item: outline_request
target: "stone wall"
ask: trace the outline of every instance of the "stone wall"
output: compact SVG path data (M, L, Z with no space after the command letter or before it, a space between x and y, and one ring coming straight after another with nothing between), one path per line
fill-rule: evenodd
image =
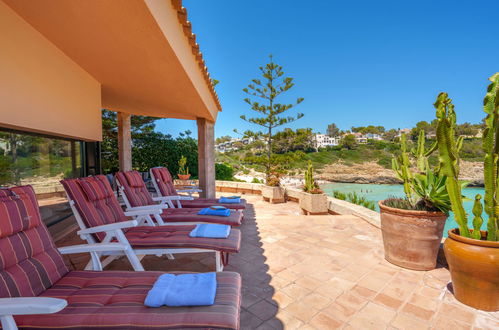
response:
M380 228L380 214L376 212L359 205L354 204L328 196L328 209L330 214L354 215L363 219L375 227ZM245 194L252 194L261 195L261 191L264 184L227 181L216 181L216 192L223 192ZM288 201L299 202L300 199L303 193L299 188L285 187L285 194Z

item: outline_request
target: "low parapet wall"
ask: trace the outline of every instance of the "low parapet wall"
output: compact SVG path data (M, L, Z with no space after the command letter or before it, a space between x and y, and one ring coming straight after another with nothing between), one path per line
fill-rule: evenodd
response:
M331 197L328 196L328 209L331 214L354 215L363 219L375 227L380 228L380 214L365 207ZM241 182L227 181L220 181L216 180L216 191L221 192L261 195L262 188L264 184ZM288 201L299 202L300 199L303 193L299 188L285 187L285 194Z

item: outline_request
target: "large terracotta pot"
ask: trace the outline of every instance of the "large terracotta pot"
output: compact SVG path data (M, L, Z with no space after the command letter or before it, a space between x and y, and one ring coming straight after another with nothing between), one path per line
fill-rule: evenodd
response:
M441 212L435 212L417 211L398 209L385 206L381 200L379 204L381 216L381 227L386 260L398 266L415 270L430 270L435 268L436 264L438 251L440 246L447 215Z
M445 241L444 246L444 251L451 275L454 294L457 300L465 304L478 309L486 311L499 311L499 242L486 241L486 232L482 231L482 238L485 240L479 240L468 238L458 235L459 229L453 229L448 231L448 237Z
M190 176L190 174L182 175L184 174L178 174L179 179L183 181L185 181L189 180Z

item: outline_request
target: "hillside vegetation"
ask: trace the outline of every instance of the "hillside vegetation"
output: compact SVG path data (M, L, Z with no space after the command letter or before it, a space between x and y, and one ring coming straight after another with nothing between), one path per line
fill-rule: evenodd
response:
M308 161L312 161L313 166L319 170L324 168L329 165L339 163L346 166L365 163L375 163L385 169L391 169L391 162L392 158L400 153L400 147L398 142L380 141L369 140L367 144L358 144L349 149L342 146L329 147L318 151L313 151L309 149L305 151L297 150L279 154L282 158L290 175L299 174L305 168ZM239 150L223 153L217 153L216 161L222 163L232 166L237 171L246 173L251 169L260 171L264 170L257 165L251 164L251 157L260 151L249 145ZM465 139L461 153L461 158L466 161L479 161L483 160L483 152L481 146L481 139ZM436 153L430 157L430 163L435 164L438 162ZM435 141L428 140L428 146Z

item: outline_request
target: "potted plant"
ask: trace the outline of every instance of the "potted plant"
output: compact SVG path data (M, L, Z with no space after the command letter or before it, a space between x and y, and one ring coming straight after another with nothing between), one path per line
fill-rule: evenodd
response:
M186 181L190 179L189 167L186 166L187 160L187 159L183 154L178 162L179 169L178 170L178 176L180 180Z
M299 202L300 207L305 215L329 214L328 213L327 197L319 187L313 176L313 167L311 161L308 162L308 167L305 173L305 184L303 187L303 191L300 197Z
M486 128L483 132L484 168L484 184L485 188L484 207L482 206L481 195L476 195L472 213L473 213L472 230L468 226L468 216L464 210L461 189L458 179L459 175L459 151L462 144L462 138L455 139L455 132L456 116L452 102L446 93L440 93L435 104L437 120L437 138L441 171L447 178L446 184L458 228L451 229L444 244L444 250L450 271L454 295L461 302L472 307L487 311L499 311L499 203L498 196L499 177L498 173L499 169L498 159L499 155L499 72L489 79L491 83L488 88L484 101L484 110L487 115L485 121ZM481 230L483 222L482 213L484 209L488 217L486 232Z
M280 181L281 173L275 169L267 175L266 184L262 188L262 196L264 200L273 203L285 203L284 189L280 185Z
M403 182L406 198L389 198L379 202L381 218L381 227L386 261L402 267L417 270L430 270L435 268L440 245L446 220L451 207L449 197L446 188L446 178L430 168L427 157L436 149L436 143L431 146L429 150L425 150L425 132L421 131L418 138L417 147L408 153L406 135L401 135L401 156L392 160L392 167L396 174ZM417 170L412 170L410 157L411 153L415 161Z

